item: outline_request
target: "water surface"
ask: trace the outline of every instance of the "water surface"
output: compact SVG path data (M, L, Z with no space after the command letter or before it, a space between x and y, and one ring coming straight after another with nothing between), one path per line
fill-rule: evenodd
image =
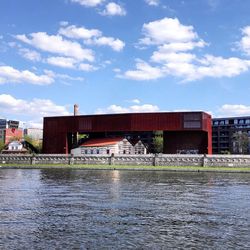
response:
M165 249L174 248L213 249L250 249L250 174L188 173L179 173L144 171L116 171L61 170L23 170L1 169L0 174L0 249Z

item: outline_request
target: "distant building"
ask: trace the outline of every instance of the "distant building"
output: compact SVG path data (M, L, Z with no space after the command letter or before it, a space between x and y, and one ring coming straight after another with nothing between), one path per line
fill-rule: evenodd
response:
M42 140L43 136L43 130L38 128L27 128L25 129L24 130L24 136L28 136L29 137L32 139L37 141Z
M11 140L16 139L21 139L23 136L23 130L19 128L19 121L9 120L4 119L0 119L0 140L6 144L8 144Z
M237 132L245 132L248 134L249 140L250 142L250 116L245 116L247 117L238 117L220 118L216 118L212 119L212 144L213 154L232 153L232 154L237 153L234 146L233 135ZM250 145L249 143L248 152L250 155Z
M131 153L136 154L147 154L147 149L144 143L140 140L133 140L131 141L130 139L130 141L133 146L133 152Z
M115 138L106 138L90 139L80 145L80 147L71 150L72 155L78 155L99 154L104 155L117 154L145 154L146 152L146 148L142 142L141 141L137 141L137 143L133 146L126 138L119 137Z

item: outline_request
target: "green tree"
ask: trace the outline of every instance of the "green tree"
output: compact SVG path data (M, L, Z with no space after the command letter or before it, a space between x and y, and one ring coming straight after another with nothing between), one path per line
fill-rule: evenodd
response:
M233 134L233 152L236 153L242 154L246 154L248 153L249 141L248 134L246 132L238 131Z
M163 131L155 131L154 133L153 144L154 152L157 153L163 153Z
M0 141L0 152L4 149L5 145L3 141L1 139Z

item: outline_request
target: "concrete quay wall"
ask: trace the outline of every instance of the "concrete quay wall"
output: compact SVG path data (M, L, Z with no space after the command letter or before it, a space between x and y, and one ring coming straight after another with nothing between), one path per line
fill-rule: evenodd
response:
M56 164L60 165L75 165L79 164L90 165L110 165L151 166L183 166L218 167L250 167L250 155L186 155L160 154L152 155L154 154L146 155L95 155L77 156L61 154L42 154L34 155L4 154L0 154L0 164L13 164L28 165L43 164L52 165Z

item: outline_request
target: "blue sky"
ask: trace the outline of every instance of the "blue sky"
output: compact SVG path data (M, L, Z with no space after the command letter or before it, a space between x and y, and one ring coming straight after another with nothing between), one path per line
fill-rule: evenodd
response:
M209 112L215 117L250 115L250 1L236 0L123 0L117 1L105 0L1 0L0 5L0 118L17 119L24 122L26 127L41 127L43 116L71 115L73 111L73 105L77 102L81 114L167 111L200 110Z

